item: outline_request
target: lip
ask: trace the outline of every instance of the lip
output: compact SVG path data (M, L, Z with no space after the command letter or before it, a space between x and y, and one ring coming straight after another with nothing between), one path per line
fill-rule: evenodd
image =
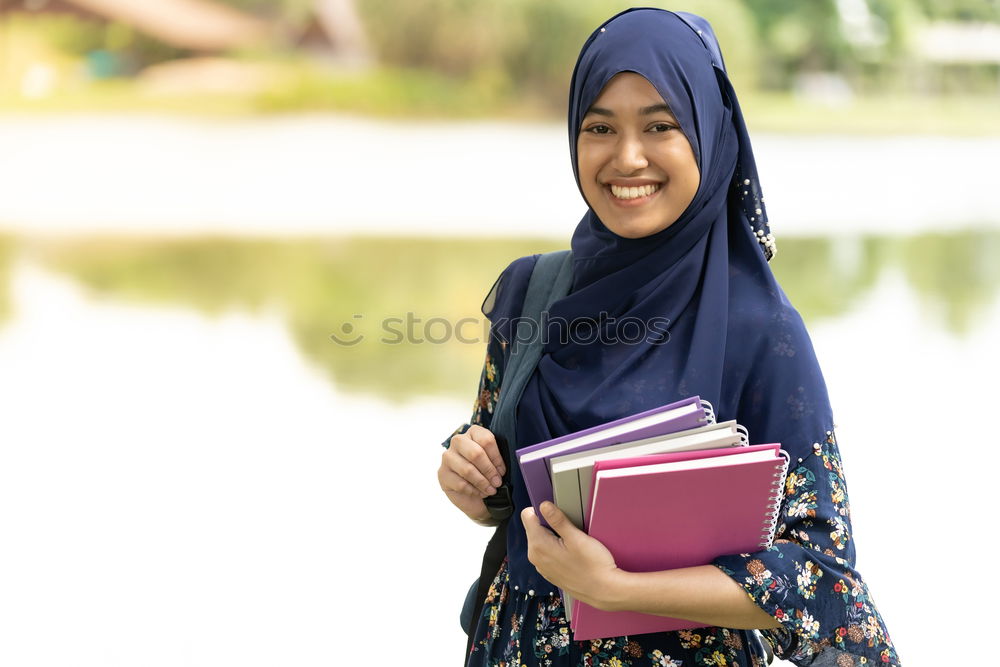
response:
M638 187L646 185L654 185L658 184L663 185L663 181L652 179L633 179L615 178L602 183L606 186L614 185L622 187Z
M604 185L603 189L606 196L611 202L615 206L623 208L632 208L641 207L655 198L664 190L666 184L659 181L653 181L647 180L640 182L631 181L627 182L619 180L613 180ZM624 200L615 197L611 190L611 184L618 185L624 187L637 187L643 185L654 184L658 184L661 186L651 194L634 199Z

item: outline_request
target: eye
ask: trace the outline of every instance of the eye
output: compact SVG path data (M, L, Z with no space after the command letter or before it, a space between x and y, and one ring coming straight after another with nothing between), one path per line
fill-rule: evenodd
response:
M664 122L660 122L655 124L650 128L660 133L678 129L678 127L672 124Z
M611 129L607 125L599 124L597 125L593 125L583 130L584 132L599 135L604 135L610 133Z

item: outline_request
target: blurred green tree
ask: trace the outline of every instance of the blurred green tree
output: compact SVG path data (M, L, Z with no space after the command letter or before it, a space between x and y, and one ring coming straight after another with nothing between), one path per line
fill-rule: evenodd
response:
M357 0L359 12L366 24L375 50L382 62L395 66L427 68L480 84L485 82L501 93L514 91L538 98L551 109L563 109L573 64L581 46L595 26L632 3L601 0L508 0L504 2L484 2L480 0L412 0L404 4L394 0ZM739 86L755 86L758 46L753 20L743 0L703 0L699 2L652 2L648 5L697 13L710 20L718 35L732 76Z
M839 20L835 0L811 0L805 3L798 0L746 0L762 42L766 47L762 55L761 86L773 89L786 89L790 87L796 74L802 70L825 71L836 69L842 62L847 49L841 35Z

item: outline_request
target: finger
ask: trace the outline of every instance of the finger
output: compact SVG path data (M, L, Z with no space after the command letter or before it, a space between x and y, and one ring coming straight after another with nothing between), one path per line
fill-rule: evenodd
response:
M482 445L474 440L470 437L466 437L456 442L455 448L458 453L473 464L484 478L489 480L493 486L499 486L502 482L501 475L487 454Z
M524 508L521 512L521 521L524 526L530 550L532 546L536 543L539 537L540 524L532 506Z
M559 539L550 531L542 526L532 507L530 506L521 511L521 518L525 529L528 542L527 556L529 561L545 576L544 570L548 561L548 555L551 554L552 541Z
M448 468L449 468L484 494L488 495L492 495L496 492L496 488L481 473L476 466L471 463L460 451L453 451L450 449L445 452L445 460Z
M439 477L439 482L444 490L469 495L470 497L482 499L486 495L477 488L453 471L449 469L445 469Z
M506 467L499 449L499 446L493 433L487 429L479 425L475 425L466 432L468 436L481 447L494 470L496 474L503 476L506 471Z
M488 457L501 476L506 473L506 467L494 434L489 430L479 425L475 425L467 431L472 439L482 446Z

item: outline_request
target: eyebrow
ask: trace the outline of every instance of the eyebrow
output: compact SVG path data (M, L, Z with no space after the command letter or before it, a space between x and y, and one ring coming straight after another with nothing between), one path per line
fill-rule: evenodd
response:
M674 116L669 106L665 103L661 103L640 108L639 113L644 116L662 112ZM616 116L612 110L600 107L592 106L587 111L584 116L592 114L608 117Z

